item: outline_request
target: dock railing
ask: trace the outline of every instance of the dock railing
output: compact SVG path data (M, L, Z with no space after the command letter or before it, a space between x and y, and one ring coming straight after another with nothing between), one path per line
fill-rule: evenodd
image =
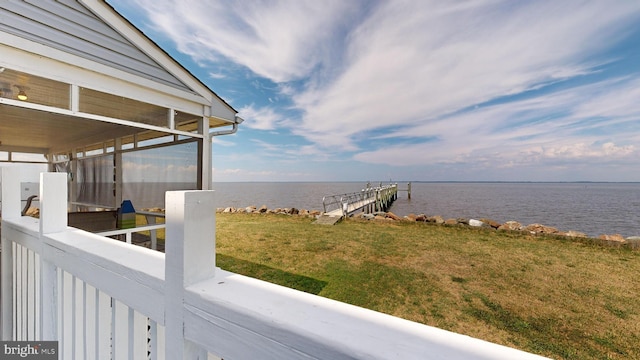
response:
M186 191L168 192L166 196L166 254L118 241L67 226L66 174L46 173L41 175L41 210L39 219L21 216L17 177L4 168L2 172L2 189L1 336L4 341L59 341L59 359L210 359L216 357L228 359L542 359L539 356L265 282L215 268L215 200L213 191Z
M391 184L383 185L381 182L379 186L374 187L369 184L359 192L355 192L343 194L331 195L323 197L323 213L332 216L347 216L355 211L362 210L368 213L379 211L386 211L391 204L397 197L398 188L397 184Z
M360 192L356 192L341 194L330 195L324 196L322 201L323 205L323 213L327 214L338 211L342 215L345 208L345 204L348 204L364 200L370 198L371 194L371 189L367 188Z

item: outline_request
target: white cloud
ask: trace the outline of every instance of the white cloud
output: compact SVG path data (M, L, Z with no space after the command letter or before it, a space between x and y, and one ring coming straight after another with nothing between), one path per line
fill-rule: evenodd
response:
M625 157L630 166L634 164L638 155L632 145L640 142L639 128L640 104L635 96L626 96L635 93L640 86L640 80L613 79L525 99L478 108L419 125L402 127L382 135L382 139L397 139L401 142L412 142L383 149L360 152L355 158L366 162L413 165L443 163L471 163L487 156L493 158L494 164L508 163L525 165L544 158L569 159L590 161L602 156ZM602 148L601 143L609 144Z
M417 143L393 145L386 148L360 152L354 159L369 163L397 165L469 164L486 162L487 166L510 167L565 161L605 164L614 160L624 162L634 167L640 154L635 144L640 142L639 126L640 104L634 96L626 96L635 93L640 84L638 79L619 78L573 88L522 100L478 108L425 124L405 127L389 133L381 138L417 139ZM432 141L419 141L428 137Z
M273 130L278 128L279 123L282 123L285 119L272 107L264 107L256 108L252 103L251 105L245 106L239 109L239 116L245 120L242 125L253 129L264 130Z
M229 181L257 181L255 179L270 178L276 181L307 180L312 176L308 173L295 171L254 170L241 168L219 169L214 167L214 179L216 182Z
M606 46L619 40L623 29L640 11L639 5L623 2L614 7L611 3L542 2L507 4L495 1L463 3L406 1L393 1L381 7L351 34L349 46L349 61L341 75L323 87L312 89L295 97L297 105L307 113L297 133L321 144L353 150L355 136L368 130L394 126L423 123L472 105L535 88L543 84L592 71L595 65L611 60L604 58L597 62L589 60Z
M227 147L231 147L236 146L235 142L229 140L229 136L226 136L222 137L218 136L213 138L213 144L214 148L217 146Z
M252 145L262 150L259 154L291 159L303 155L316 157L341 151L360 152L353 158L366 163L401 165L470 164L507 168L564 161L604 164L608 158L633 163L638 155L640 107L640 74L634 73L585 85L576 80L589 78L592 83L602 69L620 60L606 51L619 44L640 24L640 1L585 2L580 0L520 2L497 0L458 1L402 0L365 2L347 1L244 1L240 2L136 0L149 15L154 28L168 35L181 51L201 62L228 60L276 83L276 88L263 89L261 79L254 79L260 91L270 92L270 106L243 105L239 115L247 120L241 126L264 131L290 131L312 143L296 146L254 140ZM278 108L284 102L302 114L300 119L290 118L291 108Z
M576 116L583 118L601 116L612 118L620 118L627 121L631 119L635 118L636 120L640 118L640 78L634 79L616 79L610 82L610 86L600 88L596 96L588 102L583 102L576 110Z
M593 143L589 144L581 143L553 144L549 146L536 145L526 146L521 148L503 147L500 151L460 152L447 153L446 151L434 151L434 147L429 144L399 145L356 154L355 159L367 163L397 166L427 166L432 165L455 164L466 166L479 166L487 168L511 168L535 165L550 166L559 162L566 163L577 162L584 164L598 164L606 166L611 162L621 160L633 167L636 163L640 153L634 145L617 145L612 142L603 144Z
M236 168L232 169L225 169L219 170L215 168L213 170L215 174L237 174L243 171L244 170Z
M210 78L215 79L217 80L226 78L227 76L221 73L218 73L210 72L209 75Z
M336 24L346 23L358 10L358 3L354 1L328 0L324 1L238 1L234 2L218 1L137 0L138 5L147 12L153 27L169 36L177 45L180 51L202 61L225 58L247 67L260 76L279 82L289 81L305 77L323 61L327 61L328 46L333 38L338 37Z
M633 145L623 146L618 146L611 142L608 142L599 146L592 144L579 143L548 148L549 149L544 149L542 156L550 158L574 159L595 158L602 158L609 160L614 157L623 157L631 154L635 152L635 148Z
M304 158L304 159L316 161L321 160L329 160L326 152L318 150L317 146L311 145L288 144L281 142L273 143L254 138L250 140L253 145L259 148L259 153L263 155L268 154L271 159L280 162L298 161Z
M603 2L561 1L513 2L492 0L459 2L397 0L365 3L337 1L271 1L218 2L138 0L139 5L148 13L154 26L172 38L180 50L196 58L226 58L247 67L257 74L280 84L280 94L293 96L295 105L306 114L294 132L321 146L357 150L356 137L373 129L424 123L469 106L594 71L594 67L612 60L598 55L606 47L621 40L640 13L640 3L627 1ZM243 126L272 131L283 120L274 108L257 109L251 104L240 110L255 117ZM286 81L304 79L308 88L298 94Z

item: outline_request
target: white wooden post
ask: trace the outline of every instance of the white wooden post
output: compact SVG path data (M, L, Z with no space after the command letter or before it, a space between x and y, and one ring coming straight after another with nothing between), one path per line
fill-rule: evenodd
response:
M40 230L41 240L43 235L64 231L67 229L68 220L67 213L67 173L41 173L40 178ZM40 339L46 341L51 341L58 340L58 281L57 268L48 260L49 256L48 251L40 251L41 267L41 273L40 290L41 298L40 302L41 330Z
M174 191L166 193L165 204L166 209L165 272L165 314L166 336L165 347L167 359L206 359L207 353L184 339L184 288L190 285L215 276L215 208L213 191Z
M198 133L204 135L203 139L198 141L198 163L199 175L198 182L201 190L210 190L212 187L212 140L209 134L209 118L205 115L198 123Z
M1 295L0 299L1 313L0 311L2 325L0 331L2 340L7 341L12 340L13 326L13 250L12 242L6 238L6 232L3 232L1 238L0 279ZM5 220L15 219L21 217L20 182L20 174L18 168L0 167L2 186L2 219Z
M150 230L151 248L153 250L157 250L157 230L153 229L155 230ZM155 225L156 223L156 217L147 215L145 217L148 225Z
M21 202L20 195L21 197L20 184L20 172L18 168L14 167L1 167L0 169L2 180L2 219L15 219L21 216Z
M47 234L59 232L66 230L68 225L67 192L67 173L41 173L40 176L40 232L42 234Z

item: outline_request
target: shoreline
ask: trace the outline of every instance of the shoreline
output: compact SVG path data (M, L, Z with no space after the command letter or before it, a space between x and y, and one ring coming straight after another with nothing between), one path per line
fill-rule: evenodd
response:
M451 218L445 219L440 215L431 216L424 214L410 214L402 217L389 211L385 212L378 212L370 214L362 212L349 215L349 217L368 221L396 221L421 222L447 226L464 226L472 228L479 228L492 229L498 231L512 231L530 235L546 235L563 237L568 239L597 241L609 246L624 246L634 249L640 249L640 236L631 236L625 237L620 234L601 234L597 237L592 237L582 232L575 230L563 230L537 223L524 225L517 221L512 220L502 223L486 218L477 219L469 218ZM322 211L291 208L268 208L265 204L260 207L250 206L242 208L229 207L216 209L216 213L280 214L311 217L316 219L323 215Z

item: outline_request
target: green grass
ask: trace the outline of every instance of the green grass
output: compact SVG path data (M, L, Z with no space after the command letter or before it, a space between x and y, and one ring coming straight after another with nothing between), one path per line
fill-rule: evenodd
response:
M640 280L640 251L605 247L586 241L581 242L551 237L535 237L524 234L406 222L368 222L349 219L334 226L315 225L310 218L259 214L217 214L217 265L228 270L360 306L557 359L619 359L640 358Z

